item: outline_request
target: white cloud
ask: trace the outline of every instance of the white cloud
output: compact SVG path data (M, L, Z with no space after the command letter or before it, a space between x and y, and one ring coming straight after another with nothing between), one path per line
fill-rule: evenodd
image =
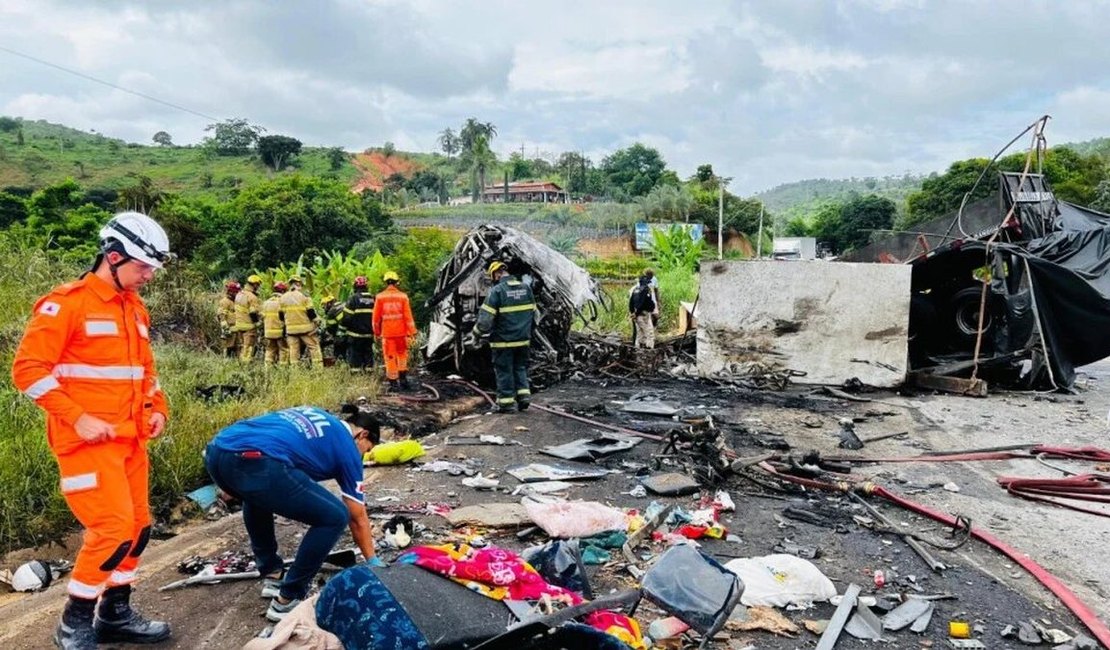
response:
M713 1L692 6L661 0L454 3L446 0L329 0L313 3L272 3L256 0L179 4L115 0L85 4L59 0L7 0L0 4L0 44L208 115L243 118L316 145L341 145L357 151L390 140L403 148L432 149L438 132L473 116L499 126L494 148L504 155L524 144L526 153L580 150L597 161L615 148L639 141L656 146L682 177L708 161L742 193L801 178L897 174L941 170L956 158L989 155L1044 111L1054 114L1049 143L1110 135L1110 73L1101 57L1110 8L1106 3L1028 3L1019 11L1001 0L979 2L899 0L735 2ZM163 128L184 144L202 138L205 120L0 52L0 111L55 121L141 142Z

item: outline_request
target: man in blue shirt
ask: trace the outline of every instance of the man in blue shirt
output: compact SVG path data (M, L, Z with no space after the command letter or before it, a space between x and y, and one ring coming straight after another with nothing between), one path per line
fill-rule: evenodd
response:
M265 617L277 622L305 598L311 582L347 526L367 561L376 555L362 489L363 455L381 440L378 424L371 415L352 405L344 405L341 419L322 409L307 406L275 411L236 423L220 431L205 450L205 466L218 487L243 502L243 519L260 574L264 577L262 596L272 598ZM309 525L290 568L283 574L284 563L279 554L274 525L274 514ZM339 484L341 500L316 482L333 478Z

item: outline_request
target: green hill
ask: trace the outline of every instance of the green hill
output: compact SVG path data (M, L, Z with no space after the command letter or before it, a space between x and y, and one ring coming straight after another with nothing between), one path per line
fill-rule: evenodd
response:
M776 216L776 222L783 224L798 216L807 217L816 212L819 207L827 202L845 200L854 194L865 195L873 194L890 199L900 206L904 206L907 195L920 189L924 176L906 174L901 176L895 176L837 179L810 179L783 184L756 194L754 198L762 201L769 211Z
M1087 141L1075 143L1065 143L1057 146L1069 149L1083 155L1097 155L1105 161L1110 162L1110 138L1097 138Z
M255 154L236 156L216 156L200 146L159 146L136 144L43 121L18 120L18 127L11 128L12 118L0 118L0 139L0 188L36 188L72 177L86 188L119 189L133 184L135 175L147 176L162 190L188 195L203 194L226 196L229 191L241 185L283 174L300 172L315 176L330 176L351 184L360 174L348 157L339 170L332 171L327 148L305 147L288 168L276 173L265 166Z

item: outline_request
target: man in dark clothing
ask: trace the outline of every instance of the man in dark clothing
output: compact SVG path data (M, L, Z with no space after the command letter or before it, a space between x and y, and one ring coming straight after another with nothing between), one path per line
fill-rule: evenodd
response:
M643 347L649 349L654 349L655 327L653 316L656 309L656 303L654 299L654 292L650 284L650 278L645 274L640 277L637 285L630 291L629 306L629 312L634 324L634 344L636 348Z
M494 284L479 312L478 319L471 337L471 345L476 346L479 337L488 337L496 378L498 411L502 413L514 412L514 402L521 411L528 409L531 394L527 371L527 367L535 310L534 296L531 287L517 278L510 276L503 262L496 261L491 263L487 271Z
M346 305L338 301L331 295L327 295L322 300L322 307L324 311L324 324L322 342L323 347L332 346L331 356L337 359L346 359L346 337L339 338L339 316Z
M365 276L358 276L354 282L354 292L348 300L337 319L341 336L345 336L347 340L347 358L352 372L361 372L372 365L373 335L372 317L375 299L374 294L368 292L368 282Z

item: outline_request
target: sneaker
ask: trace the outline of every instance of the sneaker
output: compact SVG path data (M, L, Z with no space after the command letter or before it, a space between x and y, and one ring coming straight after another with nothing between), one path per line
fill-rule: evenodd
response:
M292 599L287 603L283 604L279 602L278 598L273 598L265 614L266 619L272 622L279 622L301 603L301 599Z
M272 599L277 598L280 594L280 588L283 581L282 577L276 578L263 578L260 596L264 599Z

